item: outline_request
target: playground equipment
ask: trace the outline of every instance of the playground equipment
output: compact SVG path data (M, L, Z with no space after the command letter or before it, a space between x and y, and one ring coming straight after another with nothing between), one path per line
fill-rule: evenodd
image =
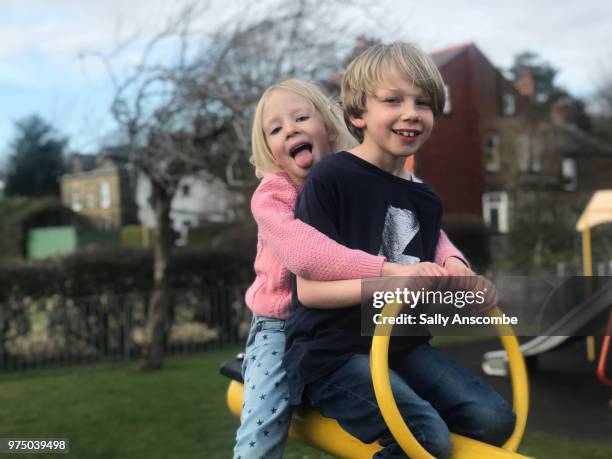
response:
M612 305L610 299L612 295L612 282L608 282L547 329L544 333L521 345L521 350L524 357L536 356L562 345L597 321L601 320L601 315L610 310L606 334L603 339L597 370L598 379L603 383L612 386L612 378L606 375L605 367L608 357L612 332ZM576 230L581 233L582 249L583 275L590 278L593 274L591 235L591 229L599 224L612 223L612 190L602 190L595 193L581 215L576 225ZM482 365L484 372L490 375L501 376L507 375L507 355L504 350L485 352ZM595 339L590 335L587 339L587 356L590 362L595 360Z
M522 344L520 348L522 353L525 358L536 356L552 350L567 343L580 336L581 331L589 329L595 324L600 323L602 315L609 311L612 295L612 282L608 282L590 296L560 318L553 324L544 330L542 334ZM488 351L483 355L482 368L486 374L494 376L507 376L508 372L507 363L507 353L503 350Z
M591 228L604 223L612 223L612 190L600 190L594 194L578 221L575 228L582 233L582 248L583 276L593 276L592 248L591 241ZM611 309L606 334L603 339L601 351L597 369L597 377L604 384L612 386L612 379L606 376L605 367L608 356L612 331L612 307ZM588 357L590 361L595 361L595 340L593 336L588 336L587 341Z
M451 433L452 459L484 458L491 459L514 459L527 457L516 453L525 429L528 411L528 381L525 363L517 340L509 326L499 325L496 328L508 357L513 391L513 407L517 418L513 434L501 448ZM336 421L322 416L314 410L301 406L294 411L289 432L291 438L310 445L336 457L348 459L360 459L369 458L382 448L378 443L366 444L344 431ZM389 429L407 455L414 459L434 459L416 440L401 417L392 393L389 377L388 358L391 325L378 325L372 341L370 364L374 388L381 413ZM227 401L230 412L240 417L243 397L239 362L233 361L222 365L221 373L232 378L227 393ZM388 316L396 316L402 308L399 303L388 303L381 314ZM490 314L500 315L499 311L496 307Z

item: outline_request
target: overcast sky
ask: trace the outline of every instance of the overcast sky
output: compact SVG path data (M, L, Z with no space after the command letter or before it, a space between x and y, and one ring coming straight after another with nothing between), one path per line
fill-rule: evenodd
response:
M167 16L177 11L182 1L158 0L0 0L0 160L10 152L9 143L14 134L14 121L35 112L52 123L61 133L70 137L70 149L92 153L114 126L109 114L110 84L102 66L91 60L84 63L76 57L84 49L111 50L118 35L124 37L136 30L146 33L156 29ZM590 98L605 69L612 73L612 2L608 0L555 1L549 0L480 1L442 0L421 1L403 0L374 1L370 13L376 20L361 20L357 15L354 23L361 24L366 35L378 37L386 41L400 39L413 41L429 52L466 42L474 42L496 66L509 68L515 54L526 49L537 52L559 70L557 82L576 96Z

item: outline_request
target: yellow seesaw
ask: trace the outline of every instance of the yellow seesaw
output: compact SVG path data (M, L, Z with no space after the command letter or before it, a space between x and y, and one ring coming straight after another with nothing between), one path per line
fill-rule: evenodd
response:
M451 434L452 449L451 459L480 459L527 458L516 452L524 433L528 414L529 392L526 366L517 340L510 326L495 325L503 346L507 353L513 391L513 407L516 414L516 422L514 432L505 444L500 448L456 434ZM370 458L382 448L377 442L366 444L344 431L335 420L323 417L317 411L301 406L294 411L289 432L290 437L339 458L350 459L361 459ZM370 355L370 363L373 383L380 410L390 431L404 451L412 459L434 459L431 455L418 443L403 420L398 409L390 386L388 362L388 353L391 325L377 325ZM243 400L243 384L232 380L227 391L227 401L230 412L239 417ZM381 314L388 316L396 316L401 309L402 304L388 303ZM491 311L491 315L500 315L499 309L495 308Z

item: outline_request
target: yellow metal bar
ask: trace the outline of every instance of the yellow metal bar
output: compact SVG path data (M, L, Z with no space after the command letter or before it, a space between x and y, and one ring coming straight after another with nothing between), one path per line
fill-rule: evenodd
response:
M592 252L591 239L591 235L590 228L586 228L586 229L582 231L582 250L583 272L583 276L589 277L593 275Z
M374 390L381 413L390 431L398 443L409 457L415 459L436 459L421 446L412 434L403 419L395 401L390 382L388 363L388 350L392 326L383 321L384 325L380 325L376 327L370 355L370 363ZM403 305L396 302L386 304L382 312L382 317L394 317L398 315Z
M587 360L590 362L594 362L596 357L596 348L595 337L593 336L587 336L586 338L587 352Z
M529 385L526 365L521 351L519 342L510 326L501 324L496 326L497 331L503 346L508 356L508 364L512 383L513 397L513 408L516 415L516 419L515 428L511 436L501 448L510 451L517 451L525 431L529 408ZM501 316L500 310L496 307L490 311L490 315L495 316Z
M508 355L513 387L514 408L517 418L514 432L502 449L457 435L452 434L452 458L457 459L481 457L492 458L520 458L525 456L516 453L525 429L528 411L528 383L526 367L518 342L510 326L498 326L497 330L503 345ZM410 457L416 459L429 459L433 458L416 440L405 423L397 407L390 385L388 362L388 350L390 338L390 326L377 326L373 340L370 359L374 389L381 412L389 429L404 451ZM398 314L402 305L395 303L388 303L382 311L382 316L394 316ZM493 308L491 315L501 315L499 309Z
M583 276L587 277L591 277L593 274L592 249L591 236L590 228L586 227L582 232L582 250L583 272ZM596 357L595 342L594 336L589 336L586 338L587 354L587 360L590 362L594 362ZM587 284L587 288L591 290L591 284ZM590 295L592 291L586 292Z

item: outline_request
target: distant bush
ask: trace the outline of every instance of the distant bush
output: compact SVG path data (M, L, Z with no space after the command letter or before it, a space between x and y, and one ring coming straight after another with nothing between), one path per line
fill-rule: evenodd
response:
M225 223L217 223L209 222L197 227L190 228L188 236L188 246L211 251L216 251L240 254L247 254L254 260L257 244L257 228L252 218L245 221Z
M144 292L151 290L153 282L153 256L151 250L131 248L110 247L84 250L64 257L56 257L41 261L12 261L0 264L0 302L12 297L28 297L37 298L59 294L63 296L75 298L107 292L118 293L139 291ZM245 283L250 281L253 275L252 270L253 258L247 254L239 256L235 253L213 252L188 248L173 250L169 268L169 281L171 288L197 288L205 285L216 284Z
M141 225L127 225L121 228L120 243L122 247L151 247L157 236L157 231L150 228L146 228L148 240L145 240L145 234L143 234L143 229Z

